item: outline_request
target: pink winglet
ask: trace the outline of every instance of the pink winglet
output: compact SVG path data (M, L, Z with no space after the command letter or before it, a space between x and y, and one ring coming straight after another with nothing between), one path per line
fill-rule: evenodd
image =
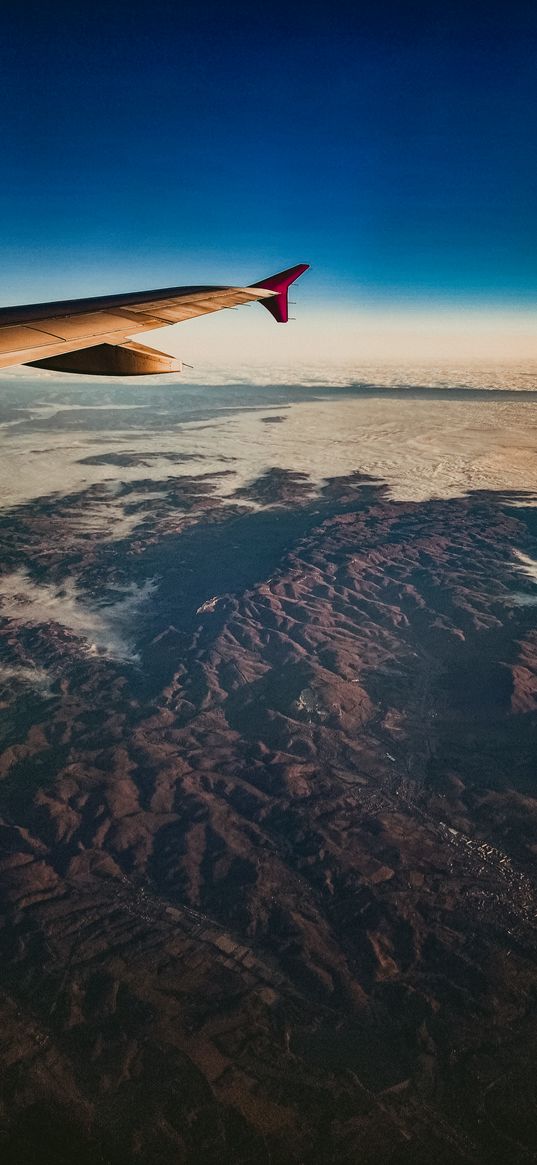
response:
M309 268L309 264L300 264L254 284L251 286L262 288L276 292L277 294L261 301L263 305L273 316L277 322L284 323L288 322L288 287Z

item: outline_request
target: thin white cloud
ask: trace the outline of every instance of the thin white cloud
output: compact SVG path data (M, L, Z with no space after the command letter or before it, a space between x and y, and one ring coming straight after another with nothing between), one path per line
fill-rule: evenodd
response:
M537 583L537 562L531 557L521 551L515 550L515 556L518 561L516 569L518 570L533 581Z
M121 598L108 605L93 603L80 596L73 582L68 580L59 587L48 583L35 583L24 571L18 570L0 579L0 616L27 625L57 624L67 629L80 639L85 652L111 659L136 662L137 658L132 635L133 619L152 594L156 584L152 580L139 586L134 583L124 588Z
M13 681L33 689L42 696L49 696L53 677L44 669L36 666L32 666L5 664L0 664L0 693L4 686L10 686Z

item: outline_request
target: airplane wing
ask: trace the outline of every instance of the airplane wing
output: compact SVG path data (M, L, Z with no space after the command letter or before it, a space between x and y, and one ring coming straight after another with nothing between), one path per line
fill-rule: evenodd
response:
M255 301L261 302L278 322L288 322L288 288L310 265L301 264L249 286L200 286L172 288L0 309L0 367L22 364L59 371L111 375L140 375L181 370L181 363L175 358L132 340L136 334L193 318L201 315Z

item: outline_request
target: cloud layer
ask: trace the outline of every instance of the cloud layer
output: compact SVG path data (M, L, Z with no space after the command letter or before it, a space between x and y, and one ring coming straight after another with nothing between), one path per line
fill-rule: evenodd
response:
M28 625L56 624L71 632L80 639L86 652L115 660L137 662L132 628L133 620L156 588L152 580L140 586L133 583L124 589L121 597L111 604L96 604L81 596L72 581L68 580L59 587L46 583L35 583L24 571L18 570L0 579L0 616Z

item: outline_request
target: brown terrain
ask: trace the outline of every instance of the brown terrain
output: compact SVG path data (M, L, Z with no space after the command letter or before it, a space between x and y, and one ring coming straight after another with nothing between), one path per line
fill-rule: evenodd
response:
M476 493L460 500L394 503L380 485L359 478L335 479L314 499L308 479L279 470L265 475L225 507L217 498L215 475L172 478L149 512L139 502L151 481L123 487L141 507L139 526L121 542L70 533L72 514L100 498L99 490L23 508L3 523L6 570L28 569L34 581L59 586L68 574L86 596L112 594L120 584L156 579L156 588L135 629L139 662L89 655L76 632L51 621L34 625L9 612L2 625L4 660L13 669L2 690L1 817L1 1151L5 1165L127 1165L349 1163L388 1165L527 1162L537 1161L535 1046L537 1037L536 832L537 633L532 581L515 568L514 550L535 553L535 514L521 498ZM38 665L50 675L50 691L30 690L16 679L16 669Z

